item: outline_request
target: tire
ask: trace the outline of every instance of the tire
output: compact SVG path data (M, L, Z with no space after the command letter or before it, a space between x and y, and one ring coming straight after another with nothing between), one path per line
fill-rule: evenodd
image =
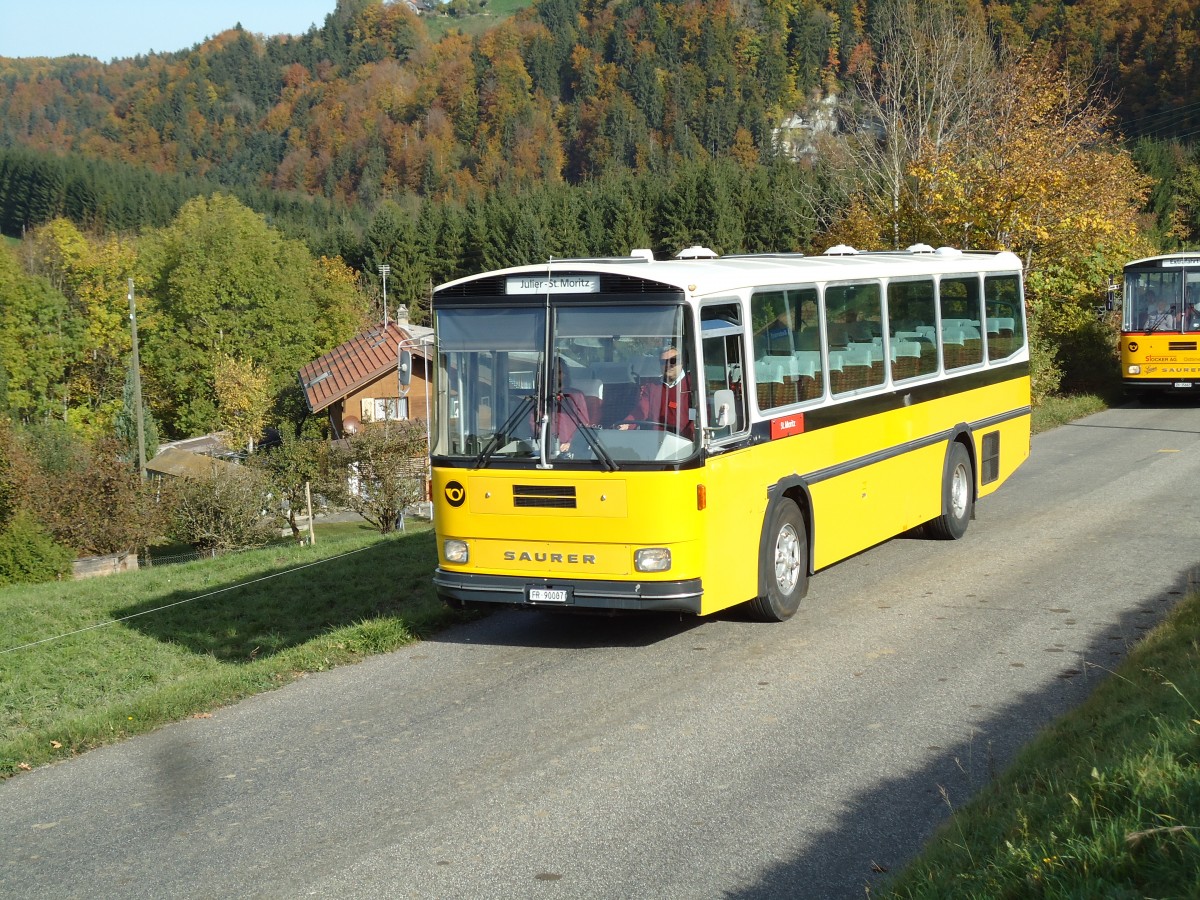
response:
M794 615L807 591L808 571L808 554L807 535L803 517L797 505L789 500L783 500L773 506L760 552L760 583L765 587L765 594L749 601L749 611L753 618L766 622L782 622Z
M957 540L963 537L973 516L974 502L974 473L969 454L964 446L957 441L950 444L942 489L941 505L943 514L926 524L929 537L940 540Z

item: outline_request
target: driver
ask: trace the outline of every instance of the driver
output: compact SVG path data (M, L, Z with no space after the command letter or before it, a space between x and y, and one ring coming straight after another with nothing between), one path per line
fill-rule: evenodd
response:
M662 370L661 378L645 378L641 380L638 397L633 407L623 421L616 426L620 430L637 429L642 423L675 432L691 440L694 432L694 424L691 418L692 394L690 380L683 367L677 347L669 346L660 355Z

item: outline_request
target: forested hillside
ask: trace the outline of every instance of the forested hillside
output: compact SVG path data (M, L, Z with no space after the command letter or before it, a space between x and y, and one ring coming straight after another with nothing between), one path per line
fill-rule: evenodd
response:
M341 0L322 26L300 36L263 39L235 28L187 51L102 64L92 59L0 60L0 144L134 163L157 172L208 178L229 187L291 190L369 206L404 193L461 200L495 187L586 179L616 168L658 169L699 156L729 156L744 162L766 160L779 150L777 128L789 115L808 112L819 98L838 94L873 61L881 0L632 0L607 4L580 0L541 0L474 39L456 31L434 41L425 22L402 3ZM1070 71L1096 74L1118 102L1117 115L1127 135L1189 136L1200 114L1200 23L1195 0L1123 3L1085 0L1075 3L984 3L993 35L1015 47L1043 45Z

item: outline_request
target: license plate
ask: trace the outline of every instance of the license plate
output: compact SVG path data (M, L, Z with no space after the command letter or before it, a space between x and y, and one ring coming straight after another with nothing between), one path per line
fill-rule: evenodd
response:
M565 604L568 599L568 592L564 589L549 589L529 588L529 601L533 603L554 603Z
M1190 382L1176 382L1174 385L1175 388L1190 388L1193 384Z

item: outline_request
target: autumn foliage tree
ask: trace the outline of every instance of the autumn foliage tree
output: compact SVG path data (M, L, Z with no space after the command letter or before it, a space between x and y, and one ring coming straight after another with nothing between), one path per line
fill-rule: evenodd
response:
M188 202L172 226L143 240L140 266L150 274L145 292L150 308L145 321L143 349L147 396L173 434L197 434L222 426L219 399L215 391L216 367L221 358L234 358L266 374L272 398L291 386L300 367L352 335L361 321L360 297L340 262L314 259L303 243L285 238L233 197L216 195Z
M1113 335L1095 323L1109 274L1119 272L1124 261L1148 250L1139 222L1148 187L1114 129L1110 109L1092 85L1036 56L990 55L979 63L989 77L971 80L967 96L959 79L944 76L979 57L981 28L954 24L954 6L939 4L950 13L917 9L909 0L892 0L894 8L909 11L894 18L889 38L897 47L925 47L925 54L890 52L884 58L905 71L901 79L885 65L876 70L868 96L874 98L876 130L861 129L854 138L877 152L862 154L862 187L827 239L864 246L903 246L919 243L1016 252L1025 263L1028 306L1035 352L1035 396L1055 389L1061 376L1077 379L1082 369L1112 371Z
M134 242L114 235L101 236L84 234L75 223L60 217L33 232L27 245L31 274L44 275L67 300L71 317L80 324L79 350L70 360L66 374L71 421L92 440L110 433L122 404L122 395L131 349L131 334L129 324L128 280L133 274L136 252Z
M157 535L158 524L152 494L123 456L123 448L111 437L92 442L80 439L77 433L63 421L50 421L9 434L3 441L7 458L12 507L26 512L40 523L58 544L81 556L139 549Z
M3 372L0 382L4 389L3 400L10 415L18 422L36 422L62 413L72 402L69 374L72 364L79 359L85 322L73 312L68 301L45 276L26 274L9 248L0 247L0 368Z
M969 152L986 132L982 111L988 106L998 65L981 16L964 15L958 5L944 0L921 4L910 0L885 0L875 11L876 50L856 71L857 100L851 105L855 113L849 147L859 205L866 205L880 225L878 240L869 240L869 246L903 247L914 221L925 218L921 209L925 194L914 181L913 168L932 152L935 166L950 145Z
M218 406L219 426L228 436L228 445L233 449L245 448L252 453L255 444L263 435L273 401L269 376L250 361L219 353L214 365L214 387Z
M987 119L992 140L973 143L968 153L953 141L937 151L930 149L911 168L919 190L925 198L927 236L949 244L960 234L968 244L986 249L1011 249L1022 257L1026 267L1027 299L1033 336L1059 357L1034 375L1049 379L1037 387L1042 392L1056 388L1059 371L1069 384L1095 388L1104 385L1096 373L1115 372L1115 335L1098 317L1109 277L1119 273L1124 262L1152 252L1142 230L1141 216L1149 186L1114 131L1109 106L1083 83L1041 61L1025 57L1003 68Z

